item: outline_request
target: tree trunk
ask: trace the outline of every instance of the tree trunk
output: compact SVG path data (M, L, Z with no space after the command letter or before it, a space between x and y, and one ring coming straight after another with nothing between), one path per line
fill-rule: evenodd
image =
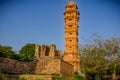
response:
M116 65L117 67L116 63L114 66L114 70L112 76L112 80L117 80L116 73Z

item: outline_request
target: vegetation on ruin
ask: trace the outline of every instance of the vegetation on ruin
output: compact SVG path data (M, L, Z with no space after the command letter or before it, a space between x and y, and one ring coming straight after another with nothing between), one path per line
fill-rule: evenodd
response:
M95 34L95 35L91 37L93 38L89 40L89 42L85 45L80 46L81 56L81 67L82 73L84 73L88 79L89 80L91 80L97 78L98 80L100 79L102 75L113 75L114 80L119 73L120 76L120 37L113 36L113 37L106 39L105 39L100 36Z

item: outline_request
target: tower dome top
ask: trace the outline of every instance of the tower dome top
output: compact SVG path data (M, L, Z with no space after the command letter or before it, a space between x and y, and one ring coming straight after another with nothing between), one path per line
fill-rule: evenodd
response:
M72 1L70 1L67 5L67 6L71 6L76 5L76 3Z
M67 3L66 7L73 7L73 6L77 8L78 8L76 3L72 1L71 1Z

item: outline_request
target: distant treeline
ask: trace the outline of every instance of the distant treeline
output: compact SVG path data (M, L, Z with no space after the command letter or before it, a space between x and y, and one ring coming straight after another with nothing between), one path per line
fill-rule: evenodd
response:
M21 48L21 51L20 49L18 55L14 50L13 52L12 47L8 46L0 45L0 57L10 58L13 59L21 61L32 61L34 57L35 48L35 44L31 44L29 43L27 44Z

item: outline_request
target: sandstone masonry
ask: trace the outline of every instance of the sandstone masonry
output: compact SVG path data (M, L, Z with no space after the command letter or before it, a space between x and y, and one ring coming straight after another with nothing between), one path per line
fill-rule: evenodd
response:
M56 49L56 47L53 43L51 46L45 45L36 45L35 50L35 57L33 61L31 62L23 62L19 61L6 58L0 58L0 72L6 72L11 73L24 74L28 73L37 74L43 74L41 75L46 74L50 75L53 74L59 74L61 76L72 76L74 72L74 70L73 65L70 64L62 60L61 51Z
M65 27L65 44L64 59L65 61L73 65L74 67L74 71L78 71L79 73L80 69L80 54L78 44L78 31L79 27L78 22L79 22L80 14L78 10L77 4L71 1L66 5L65 9L66 9L64 13Z
M21 62L19 61L6 58L0 58L0 72L4 72L13 73L22 74L27 73L38 74L34 76L32 75L24 75L21 77L24 77L29 80L33 80L41 77L47 80L51 80L53 78L50 76L40 76L39 74L43 75L44 74L50 75L53 74L59 74L61 76L72 76L75 71L80 71L80 54L78 46L78 30L79 26L78 25L79 17L80 13L79 13L77 5L74 2L70 1L66 6L66 11L64 12L65 26L65 47L64 56L62 56L62 51L56 49L56 45L53 44L49 46L47 45L35 45L35 49L34 60L31 62Z
M47 45L43 45L39 46L41 45L36 45L35 48L35 59L39 62L37 62L35 70L35 74L59 74L61 76L72 76L74 72L73 65L70 64L62 60L62 52L61 50L57 50L55 45L53 44L49 46Z

